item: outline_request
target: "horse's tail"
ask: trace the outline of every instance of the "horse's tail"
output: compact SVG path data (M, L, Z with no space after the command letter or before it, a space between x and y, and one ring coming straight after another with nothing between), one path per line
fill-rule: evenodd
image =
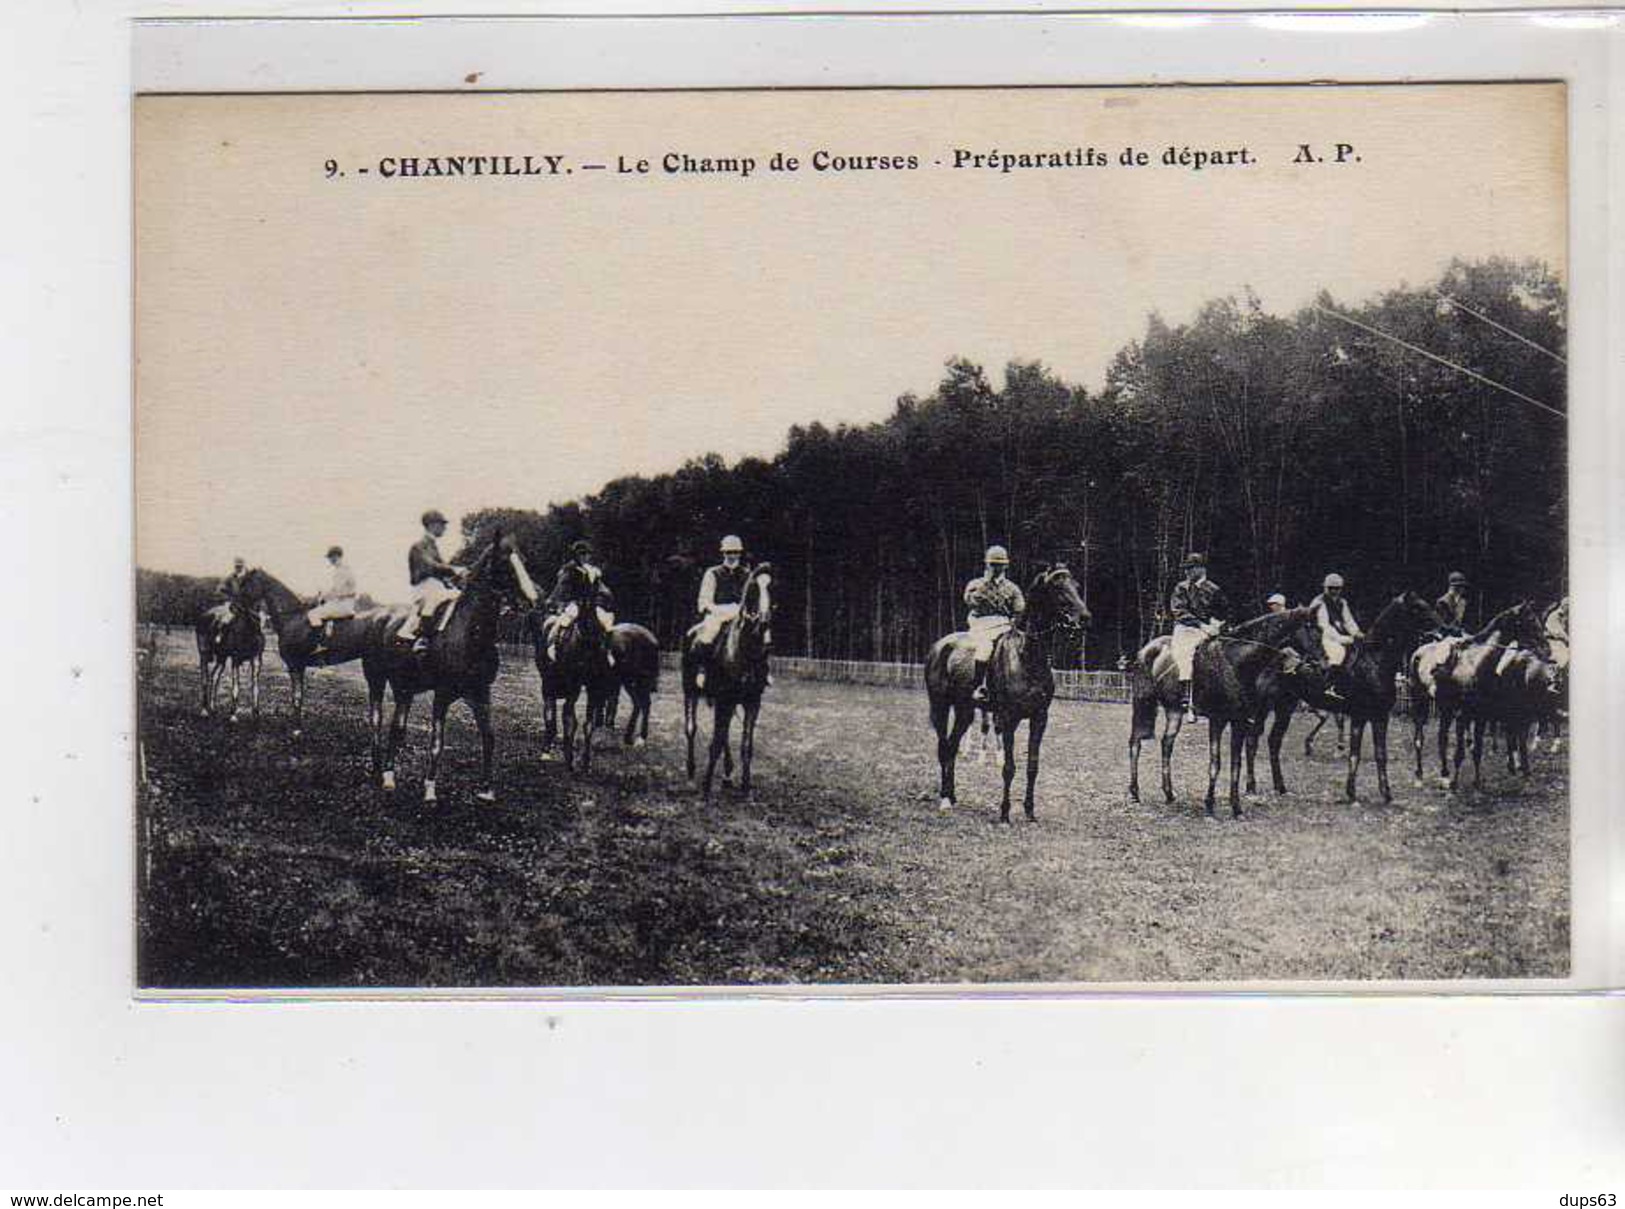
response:
M1166 639L1154 639L1139 651L1128 669L1131 698L1131 739L1145 739L1153 737L1160 704L1156 680L1152 670L1158 655L1166 643Z

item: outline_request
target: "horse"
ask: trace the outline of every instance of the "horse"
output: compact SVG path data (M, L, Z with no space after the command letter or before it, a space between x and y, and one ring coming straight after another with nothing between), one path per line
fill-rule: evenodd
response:
M604 702L600 724L611 731L616 727L620 693L623 688L632 702L632 709L623 738L625 747L644 746L647 742L652 695L658 690L660 671L660 653L657 638L649 629L634 623L617 623L609 633L609 647L613 655L616 686Z
M362 618L365 630L361 655L368 691L373 781L386 793L396 790L395 761L416 694L433 691L430 761L424 784L424 803L436 803L438 766L443 751L445 718L453 702L467 701L480 735L482 747L482 781L475 799L492 804L496 797L492 779L494 740L490 717L490 690L499 669L498 619L505 598L518 594L533 606L539 595L512 539L498 531L471 564L459 598L447 605L451 616L423 621L429 649L421 654L397 637L413 606L369 610ZM383 739L383 699L386 686L394 699L387 748Z
M1244 735L1246 790L1249 797L1257 794L1255 765L1259 739L1264 733L1266 719L1273 717L1267 744L1274 791L1281 795L1288 793L1280 761L1280 752L1286 732L1301 701L1295 674L1283 674L1275 667L1266 667L1261 674L1257 688L1261 708L1252 726ZM1230 638L1259 638L1259 630L1275 631L1264 624L1269 616L1293 615L1298 621L1297 627L1288 626L1288 646L1301 661L1313 662L1318 644L1312 625L1314 612L1306 607L1280 614L1268 614L1233 628L1227 633ZM1305 757L1310 754L1312 737L1325 725L1329 715L1305 708L1317 721L1304 740ZM1336 716L1339 751L1343 749L1343 718ZM1283 645L1279 637L1264 638L1273 645Z
M1397 674L1425 635L1443 629L1445 624L1431 604L1409 589L1387 601L1365 636L1354 643L1346 656L1343 694L1338 697L1326 696L1324 679L1308 686L1303 699L1313 708L1348 715L1350 731L1345 794L1347 802L1355 802L1364 731L1370 726L1381 798L1385 804L1393 801L1387 770L1387 731L1397 697Z
M1441 782L1448 790L1455 790L1464 758L1468 725L1474 724L1475 754L1475 785L1480 771L1483 733L1479 718L1493 719L1492 698L1499 680L1498 670L1514 647L1544 649L1545 642L1540 621L1529 602L1520 602L1498 613L1478 632L1467 637L1445 636L1419 647L1408 661L1407 675L1412 701L1413 747L1415 758L1415 785L1423 784L1423 750L1425 729L1431 712L1438 715L1437 744ZM1452 726L1456 733L1456 751L1453 765L1448 751Z
M1222 764L1222 740L1227 727L1231 737L1231 774L1229 800L1233 818L1244 816L1238 787L1244 742L1251 736L1254 743L1267 713L1277 711L1277 725L1270 738L1270 754L1278 792L1286 792L1279 768L1279 747L1300 689L1292 682L1303 666L1310 610L1300 608L1256 617L1197 646L1193 663L1192 703L1209 721L1209 775L1204 807L1206 815L1213 818L1217 783ZM1130 799L1139 802L1138 762L1143 742L1155 735L1158 712L1164 718L1160 742L1162 786L1166 802L1175 802L1171 772L1172 753L1185 716L1184 694L1172 653L1172 636L1154 638L1138 654L1131 668Z
M987 713L991 714L1003 744L1003 790L999 822L1010 823L1012 781L1015 774L1015 730L1023 719L1029 724L1024 814L1029 821L1035 820L1035 793L1042 743L1055 690L1048 644L1057 629L1075 635L1087 625L1091 617L1068 568L1063 563L1040 569L1027 591L1025 610L1008 631L996 641L987 668ZM939 808L951 810L956 801L955 768L960 743L980 707L974 699L975 642L967 631L942 636L928 651L924 672L931 722L936 734L940 774Z
M241 668L246 665L249 671L249 691L252 714L257 717L259 710L259 686L265 643L258 616L245 602L235 605L222 603L206 609L199 615L194 627L201 674L201 716L210 717L220 680L229 667L231 674L231 722L238 720Z
M740 792L749 794L755 730L768 675L772 611L771 591L772 569L769 563L760 563L749 573L737 615L724 621L705 667L706 683L702 690L697 684L699 665L692 646L694 629L684 636L681 658L681 672L684 701L684 726L687 743L687 775L692 780L696 774L695 741L700 698L708 699L713 707L713 726L702 792L710 797L715 768L720 756L724 764L724 782L731 780L733 765L728 736L735 711L741 714L740 757Z
M585 690L587 699L582 721L582 772L590 771L593 734L611 694L620 691L610 661L611 645L597 614L601 584L572 565L566 568L567 584L564 612L550 616L540 611L532 612L529 619L535 662L542 685L544 720L543 751L549 750L560 739L559 704L563 703L562 743L567 769L575 770L576 701Z
M312 666L331 666L353 661L363 656L368 636L378 619L389 615L389 609L377 608L361 611L352 617L328 622L330 639L324 643L323 627L311 624L307 616L312 605L263 569L255 568L246 573L244 596L265 609L278 640L278 651L290 676L294 717L292 736L296 738L301 734L306 691L305 672Z

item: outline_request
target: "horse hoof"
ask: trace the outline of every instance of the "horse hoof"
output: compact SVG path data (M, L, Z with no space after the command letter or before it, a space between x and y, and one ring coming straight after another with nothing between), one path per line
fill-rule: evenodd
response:
M497 799L496 793L492 790L482 790L475 794L476 801L485 804L494 804Z
M381 789L386 792L394 792L396 788L396 778L393 770L383 772L381 780Z
M643 748L647 745L647 741L643 738L639 737L633 744L634 748Z
M939 811L944 812L951 811L954 807L954 803L952 799L945 796L939 799L938 804Z

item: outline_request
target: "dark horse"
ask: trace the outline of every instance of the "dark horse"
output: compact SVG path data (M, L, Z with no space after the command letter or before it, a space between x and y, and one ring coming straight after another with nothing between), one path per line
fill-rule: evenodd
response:
M1519 682L1532 670L1521 666L1514 675L1511 665L1515 649L1545 650L1546 642L1541 622L1531 604L1523 601L1497 614L1477 633L1464 637L1443 637L1417 648L1408 662L1416 785L1422 785L1424 734L1431 713L1437 716L1437 744L1441 783L1450 790L1456 789L1465 753L1467 727L1474 726L1475 785L1480 771L1484 721L1500 721L1499 713L1519 719L1528 711ZM1449 755L1450 732L1456 730L1456 750L1453 764ZM1544 706L1552 697L1541 683L1544 700L1534 703ZM1503 662L1508 676L1501 675Z
M986 675L988 707L1003 743L1003 791L999 821L1010 821L1011 789L1015 773L1015 730L1023 719L1029 724L1024 812L1029 821L1035 818L1035 793L1042 742L1055 689L1048 643L1057 629L1076 635L1089 623L1090 614L1066 565L1041 569L1026 592L1026 610L994 645ZM956 801L955 766L960 743L978 708L973 698L974 642L969 632L957 632L940 638L928 651L924 671L931 721L937 734L940 775L939 807L950 810Z
M710 651L703 690L695 682L700 669L692 649L692 629L684 638L681 661L688 776L692 779L696 772L695 741L700 697L713 703L713 725L702 791L710 796L717 759L723 759L725 784L732 776L733 762L728 738L734 713L741 713L740 758L740 791L749 793L755 730L768 675L771 629L771 565L763 562L750 571L737 615L725 621Z
M1274 710L1277 720L1270 737L1270 754L1278 792L1286 792L1279 768L1279 746L1301 687L1296 683L1305 662L1311 610L1298 609L1260 616L1200 644L1194 653L1192 686L1194 707L1209 720L1209 776L1205 802L1205 814L1213 817L1217 782L1222 765L1222 739L1228 727L1231 737L1230 804L1234 818L1243 816L1239 787L1243 743L1250 739L1254 747L1265 716ZM1162 786L1167 803L1175 802L1171 773L1172 752L1184 721L1183 692L1172 652L1172 636L1160 636L1141 649L1131 669L1130 798L1139 802L1138 764L1142 743L1155 735L1157 714L1162 713L1161 760Z
M593 733L611 693L619 690L609 658L610 642L597 615L601 585L572 564L565 569L568 584L563 599L564 611L551 617L537 610L529 618L535 661L541 680L544 716L543 751L549 750L560 738L559 703L563 704L562 744L567 768L575 769L576 702L585 690L587 700L582 720L581 771L590 771Z
M278 651L290 676L294 717L293 737L301 733L305 693L305 672L309 667L342 664L362 657L367 637L376 618L389 614L387 609L366 610L351 618L336 620L330 623L331 640L324 646L322 642L322 627L311 625L307 616L311 605L274 577L260 568L248 572L245 582L245 597L265 607L278 640Z
M614 672L617 685L604 703L601 725L613 730L616 724L620 692L623 688L633 703L623 740L625 746L643 746L647 742L652 695L658 690L660 670L660 652L657 638L649 629L634 623L618 623L609 632L609 645L614 657Z
M460 597L449 606L452 615L441 624L438 619L425 619L422 632L429 636L429 651L419 654L396 636L408 617L410 606L368 611L362 661L368 686L373 776L386 792L395 789L395 763L415 695L433 691L430 761L424 784L424 802L437 801L436 776L444 744L445 719L451 705L460 699L468 702L482 742L482 787L475 796L484 803L496 800L491 771L494 741L490 718L490 690L499 668L497 623L505 597L518 594L534 605L538 594L513 542L499 532L472 563ZM383 737L383 702L386 685L392 691L393 709L386 752Z
M241 669L246 664L248 668L251 711L257 717L259 706L259 683L265 643L258 616L249 607L220 604L204 610L194 625L201 675L201 714L209 716L220 680L229 666L231 673L231 720L235 721L238 715Z
M1370 727L1382 801L1393 802L1387 768L1387 731L1397 697L1396 675L1404 667L1424 635L1443 629L1444 623L1432 606L1414 591L1405 591L1386 602L1364 638L1357 640L1346 657L1344 682L1339 699L1325 696L1325 681L1308 686L1303 698L1313 708L1345 714L1351 722L1345 791L1347 801L1354 802L1365 726Z

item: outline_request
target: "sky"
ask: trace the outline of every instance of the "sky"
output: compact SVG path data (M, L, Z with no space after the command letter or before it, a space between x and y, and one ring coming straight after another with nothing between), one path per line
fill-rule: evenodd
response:
M1041 360L1064 379L1098 389L1114 352L1141 334L1149 312L1181 323L1209 298L1254 289L1269 310L1289 312L1325 288L1345 303L1432 278L1454 257L1530 256L1565 271L1564 95L1561 86L1463 86L197 97L141 97L136 110L136 448L138 564L166 570L219 575L238 553L305 592L325 581L324 549L343 544L364 590L385 601L406 595L405 556L426 507L459 517L477 506L541 507L588 493L619 474L658 474L704 453L772 455L793 423L877 421L902 393L930 394L954 355L982 363L996 380L1009 360ZM557 155L569 174L469 179L383 178L385 160L475 154ZM1109 167L1008 172L951 166L955 155L1092 148L1107 156ZM919 170L814 171L808 161L816 153L919 158ZM1192 170L1159 162L1166 147L1248 151L1253 164ZM751 175L664 172L666 154L758 160ZM796 173L766 169L775 150L803 161ZM1147 151L1146 166L1122 166L1125 147ZM1293 163L1305 142L1323 163Z

